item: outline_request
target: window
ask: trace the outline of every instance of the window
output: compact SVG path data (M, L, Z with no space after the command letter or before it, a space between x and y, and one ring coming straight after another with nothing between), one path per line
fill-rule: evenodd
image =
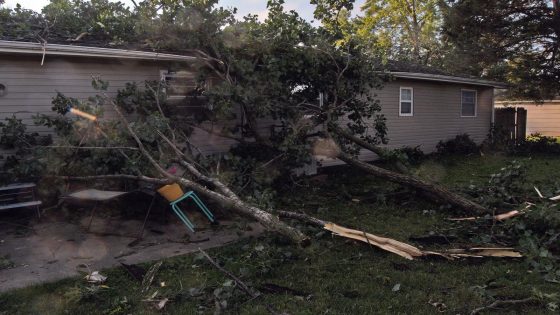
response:
M475 117L477 113L477 94L476 90L462 90L461 97L461 117Z
M413 116L413 88L409 87L401 87L400 90L399 111L399 116Z
M161 80L166 83L166 88L165 88L168 99L182 99L186 97L189 93L195 89L196 85L193 72L184 71L174 71L160 70Z

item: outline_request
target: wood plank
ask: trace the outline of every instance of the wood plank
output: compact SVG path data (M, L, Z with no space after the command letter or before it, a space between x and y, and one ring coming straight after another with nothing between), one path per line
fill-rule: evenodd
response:
M40 201L30 201L28 202L24 202L12 204L4 205L0 205L0 210L5 210L9 209L18 208L28 207L41 205L43 203Z
M36 187L36 184L34 183L19 183L17 184L13 184L0 187L0 191L12 190L28 188Z

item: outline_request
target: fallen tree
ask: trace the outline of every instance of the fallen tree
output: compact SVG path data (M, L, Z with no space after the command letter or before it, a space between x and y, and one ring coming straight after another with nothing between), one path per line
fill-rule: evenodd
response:
M173 47L179 50L194 49L199 52L202 67L199 87L208 101L208 116L201 121L217 122L221 118L231 118L240 110L242 116L234 127L226 132L242 140L240 145L256 145L255 155L239 161L258 159L249 171L244 167L231 173L248 177L236 185L233 180L221 180L220 173L227 161L220 157L197 156L185 148L185 144L190 144L188 130L194 121L176 120L168 114L161 82L147 85L143 91L135 85L130 85L113 100L103 92L92 106L81 105L80 101L59 95L53 100L53 107L64 118L58 121L43 117L47 125L57 127L69 140L47 149L65 153L53 162L59 168L50 167L49 171L61 176L81 174L87 179L92 174L106 174L99 178L137 179L154 183L178 183L243 215L253 218L270 230L278 232L297 243L305 244L309 239L298 230L279 220L271 211L271 206L255 206L255 190L246 187L257 180L251 171L263 172L268 189L273 189L275 174L290 173L295 167L302 166L312 158L310 150L317 136L322 135L336 142L336 157L348 164L380 177L436 196L439 200L479 214L485 209L460 196L431 183L359 161L356 156L362 147L378 153L383 152L377 145L385 142L386 128L380 105L373 92L384 84L371 57L364 54L356 43L348 42L341 46L334 45L338 35L312 26L292 12L285 12L280 1L269 1L269 18L263 23L253 20L230 22L229 15L218 17L211 43L206 42L200 47ZM70 104L94 115L100 104L109 105L117 114L119 125L96 121L80 127L72 120L64 117ZM241 32L250 39L239 45L228 45L231 31ZM259 118L275 119L270 133L261 134L263 128L259 124ZM167 170L174 163L185 169L185 175L178 175ZM108 85L94 78L94 87L104 90ZM210 87L204 83L211 78L222 78ZM124 111L136 118L132 123L128 121ZM282 165L276 172L272 172L272 165ZM97 151L88 156L80 152ZM333 137L329 134L338 132L341 136ZM99 150L92 147L104 147L108 150ZM89 164L90 169L85 169L83 164ZM102 151L118 152L114 155ZM317 104L317 95L322 101Z
M358 168L373 175L396 183L416 189L429 195L440 201L460 208L467 211L479 214L484 214L489 212L489 210L482 206L456 193L450 191L439 185L434 184L416 177L395 172L370 164L361 161L341 151L335 156L339 159L350 165Z
M304 244L308 243L308 238L298 230L280 221L279 218L266 211L250 205L242 201L239 197L217 178L206 176L193 164L186 159L184 154L167 138L160 133L160 135L171 147L180 163L185 166L189 173L195 180L188 179L188 178L176 176L167 171L159 164L145 147L142 141L135 132L130 125L116 103L114 102L104 94L106 101L110 103L117 114L121 122L135 141L141 153L162 176L174 182L179 183L221 204L226 207L230 208L241 214L252 218L259 222L269 230L276 231L297 243ZM195 181L196 180L206 182L212 184L219 192L210 189Z

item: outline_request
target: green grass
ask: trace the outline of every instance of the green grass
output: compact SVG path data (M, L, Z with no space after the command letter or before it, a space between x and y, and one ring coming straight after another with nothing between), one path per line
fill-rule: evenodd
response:
M398 256L329 235L316 228L300 226L306 233L313 236L312 246L300 249L273 235L266 235L209 251L227 269L240 276L253 287L258 288L270 283L305 292L306 296L300 297L285 293L277 294L266 293L259 299L251 300L237 290L228 291L227 278L197 255L188 255L165 260L157 275L155 283L165 282L166 287L152 288L149 294L140 294L140 284L119 268L101 271L108 276L107 288L93 294L83 294L83 289L88 287L80 277L12 291L0 295L0 314L159 314L152 305L141 300L158 289L159 295L173 297L164 310L170 314L214 314L216 295L228 303L225 313L236 314L266 314L265 304L272 304L276 309L296 314L433 314L438 312L433 303L443 303L446 314L466 314L475 308L489 303L493 298L504 299L524 298L530 295L533 289L548 293L558 292L558 284L546 283L540 274L529 272L528 264L523 260L492 259L459 261L429 260L408 261ZM330 170L326 181L299 186L283 192L278 201L282 208L303 209L311 215L343 225L405 241L411 236L453 228L445 218L452 215L406 190L345 168ZM450 157L437 161L426 161L416 172L421 176L434 178L448 187L463 187L472 182L481 183L487 180L487 176L503 167L510 158L498 154L465 158ZM524 162L529 166L530 182L544 182L559 175L560 159L551 157L535 157ZM522 312L532 314L545 314L548 310L541 305L525 305L506 309L504 313ZM356 203L351 200L368 197L374 201ZM437 249L437 245L429 245L430 249ZM398 283L401 289L393 290Z

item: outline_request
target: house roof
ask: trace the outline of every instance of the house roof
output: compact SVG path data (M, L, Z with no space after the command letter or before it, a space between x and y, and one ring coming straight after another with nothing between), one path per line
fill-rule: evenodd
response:
M409 72L391 71L389 72L394 78L407 79L420 80L453 83L474 85L481 86L485 86L499 88L507 88L508 84L500 82L493 81L476 78L445 75L428 73Z
M0 40L0 53L25 54L30 54L52 56L65 56L88 57L124 59L149 60L156 61L164 61L191 62L196 60L197 58L193 56L179 55L154 52L120 49L69 45L32 43L34 42L8 41Z
M197 57L185 55L181 55L144 51L86 46L55 44L45 44L29 42L0 40L0 53L17 54L29 54L51 56L65 56L88 57L143 60L160 61L191 62L195 61ZM388 67L389 69L389 74L395 78L419 80L454 83L503 88L508 88L507 84L478 78L449 75L433 68L404 68L392 65Z

